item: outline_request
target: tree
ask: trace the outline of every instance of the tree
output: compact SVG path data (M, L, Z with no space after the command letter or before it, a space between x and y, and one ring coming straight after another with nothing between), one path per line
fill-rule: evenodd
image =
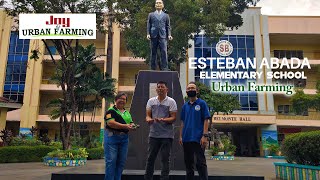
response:
M219 114L217 113L221 112L225 115L226 113L227 115L231 113L235 110L240 108L241 106L239 102L238 97L230 94L213 92L210 88L210 87L200 82L196 82L199 91L198 98L205 100L209 108L209 109L211 117L211 120L214 115L214 113ZM220 147L221 148L223 147L222 140L221 142L219 131L218 133L217 129L212 128L212 122L210 119L209 126L209 130L216 140L216 142ZM211 135L210 138L212 138ZM209 146L210 148L210 143Z
M318 81L316 86L317 92L317 94L313 95L305 94L302 88L297 88L295 89L296 93L290 99L292 103L293 110L295 113L296 114L300 115L302 114L309 109L314 109L319 112L320 108L320 81Z
M199 98L200 98L206 101L210 111L212 117L215 114L213 113L219 114L219 112L222 112L223 114L227 114L227 115L233 112L233 111L241 108L241 106L239 102L238 97L233 95L224 93L220 93L212 92L213 91L209 87L204 84L200 82L196 82L197 86L199 89Z
M74 77L76 82L74 90L76 109L76 113L78 113L78 123L77 123L76 116L74 118L74 123L70 124L69 130L73 129L73 136L77 135L75 125L81 123L81 112L83 115L83 121L84 119L84 112L88 111L92 111L91 121L94 121L96 109L98 105L102 103L102 98L109 100L113 99L115 91L115 79L110 78L107 74L104 76L100 69L96 65L93 61L98 57L95 54L95 48L92 44L86 47L79 45L79 49L78 62L74 64L75 68L75 73ZM61 118L61 113L72 114L72 104L67 100L66 101L64 98L54 99L46 106L55 108L51 111L50 118L53 119ZM64 78L62 74L66 71L63 68L61 61L57 62L57 69L55 73L51 78L52 82L57 83L55 84L60 85ZM66 104L65 108L65 112L61 111L64 104ZM63 133L62 127L60 129L60 133ZM77 134L80 135L80 132Z
M34 126L32 126L30 130L32 137L33 137L37 134L38 128L37 128Z
M11 130L4 129L0 131L0 138L2 141L4 146L7 146L11 141L13 137L13 134Z
M164 0L165 10L169 14L171 22L173 40L168 45L168 61L176 65L178 70L179 64L186 60L187 50L191 45L187 43L189 39L194 39L194 35L198 34L199 32L204 31L206 36L211 38L212 41L223 34L227 27L233 28L237 28L242 25L243 21L242 20L241 13L250 5L255 5L258 0L176 0L174 1ZM146 37L146 22L148 15L148 13L154 11L154 1L139 1L138 11L132 11L130 22L130 28L125 31L124 34L128 49L137 57L145 58L147 62L149 62L150 56L150 52L149 43Z

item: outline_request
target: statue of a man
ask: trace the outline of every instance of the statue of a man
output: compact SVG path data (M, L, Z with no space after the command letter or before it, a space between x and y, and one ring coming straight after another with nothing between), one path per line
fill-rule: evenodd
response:
M152 41L151 42L151 69L156 71L157 48L160 47L161 57L160 70L168 70L168 66L167 45L167 39L172 40L171 31L170 20L169 15L163 12L164 5L162 0L156 0L155 6L156 10L155 12L151 12L148 17L147 24L147 39Z

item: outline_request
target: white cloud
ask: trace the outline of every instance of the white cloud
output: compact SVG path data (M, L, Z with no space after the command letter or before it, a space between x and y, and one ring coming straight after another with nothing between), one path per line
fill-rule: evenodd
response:
M320 16L320 1L318 0L260 0L258 4L257 5L258 7L262 7L261 10L262 14L269 15L281 15L302 16Z

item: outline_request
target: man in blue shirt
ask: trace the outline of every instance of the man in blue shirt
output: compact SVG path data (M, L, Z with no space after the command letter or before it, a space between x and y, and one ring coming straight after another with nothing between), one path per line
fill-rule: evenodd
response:
M208 121L211 119L208 107L205 101L197 97L198 89L194 82L190 82L187 87L186 91L189 99L189 101L184 104L182 108L181 115L181 122L180 135L179 144L183 145L184 153L184 159L186 167L186 180L193 180L194 176L194 156L196 156L196 167L199 174L200 180L208 180L208 174L205 155L204 154L205 149L208 143Z

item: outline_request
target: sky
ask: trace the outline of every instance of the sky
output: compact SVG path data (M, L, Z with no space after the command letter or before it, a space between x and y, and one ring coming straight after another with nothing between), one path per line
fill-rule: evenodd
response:
M258 7L262 7L261 10L262 14L267 15L280 15L301 16L320 16L320 0L260 0L257 5Z
M301 16L320 16L320 0L259 0L258 4L257 5L258 7L262 7L261 10L262 14L267 15L280 15ZM11 2L11 0L6 0L7 2Z

